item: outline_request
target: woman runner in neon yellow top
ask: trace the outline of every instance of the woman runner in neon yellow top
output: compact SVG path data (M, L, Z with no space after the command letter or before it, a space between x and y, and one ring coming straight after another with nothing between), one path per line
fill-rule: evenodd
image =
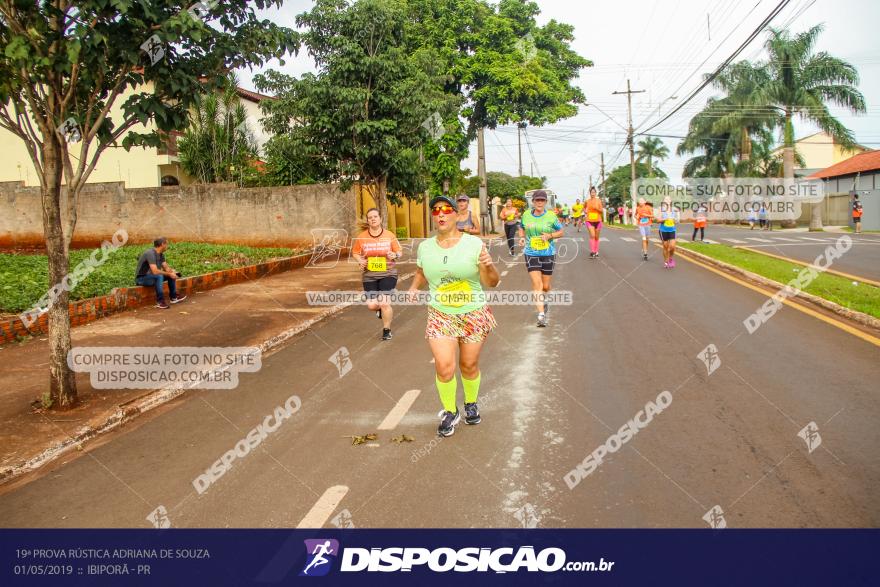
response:
M447 196L437 196L429 203L438 229L437 235L421 243L417 255L417 272L409 291L412 296L425 284L429 285L430 297L426 334L435 362L435 381L443 408L440 414L441 421L437 431L440 436L451 436L460 420L460 414L457 407L456 350L465 396L465 419L467 424L478 424L481 420L477 402L481 376L479 358L483 343L490 332L497 324L491 310L486 304L482 286L493 287L500 281L500 276L485 246L479 237L462 233L456 226L455 202Z

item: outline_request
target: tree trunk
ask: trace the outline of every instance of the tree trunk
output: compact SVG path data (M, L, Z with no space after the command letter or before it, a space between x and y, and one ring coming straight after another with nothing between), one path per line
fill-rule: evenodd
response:
M77 392L74 372L67 365L67 356L71 348L71 339L69 309L69 293L63 286L69 271L69 261L67 245L64 237L60 203L62 170L60 147L54 142L53 138L45 141L43 148L43 180L41 192L44 231L48 261L49 285L58 295L51 296L48 317L50 356L49 365L49 394L54 408L63 410L73 407L77 402Z
M442 192L444 195L448 195L450 188L450 180L449 178L445 178L442 183Z
M752 146L748 127L743 127L741 130L741 145L740 158L741 162L748 162L750 159L752 150Z
M383 223L383 228L388 228L388 214L387 191L387 176L383 176L377 177L374 183L375 187L373 195Z
M785 118L783 150L783 179L794 179L794 135L791 112L787 111ZM786 228L791 228L795 227L797 223L797 218L791 220L782 222L782 226ZM810 229L812 230L812 214L811 217L811 225Z

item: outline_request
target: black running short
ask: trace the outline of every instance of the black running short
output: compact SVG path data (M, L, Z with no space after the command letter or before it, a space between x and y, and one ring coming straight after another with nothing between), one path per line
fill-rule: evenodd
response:
M674 231L661 231L659 232L661 240L662 241L675 240L676 238L676 232Z
M555 255L540 256L524 255L527 267L527 271L531 272L534 271L539 271L544 275L552 275L554 266Z
M388 276L375 280L363 280L363 287L364 291L370 293L369 297L372 298L377 297L379 291L380 292L392 291L395 289L398 277L396 276Z

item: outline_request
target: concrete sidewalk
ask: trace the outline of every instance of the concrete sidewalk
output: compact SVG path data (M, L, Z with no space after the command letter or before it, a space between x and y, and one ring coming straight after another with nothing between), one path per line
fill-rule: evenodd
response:
M195 294L168 310L145 308L123 313L72 329L73 346L257 346L283 333L285 340L334 310L327 306L308 306L305 293L311 291L361 289L360 269L344 257L336 263L329 262ZM97 435L109 426L116 427L140 411L136 406L157 404L155 390L96 390L91 387L88 373L77 374L79 406L67 412L44 411L39 400L48 388L48 338L40 337L0 347L0 360L4 366L0 376L0 483L22 474L37 464L51 460L66 446L76 450L80 441ZM401 275L415 269L414 261L400 265Z

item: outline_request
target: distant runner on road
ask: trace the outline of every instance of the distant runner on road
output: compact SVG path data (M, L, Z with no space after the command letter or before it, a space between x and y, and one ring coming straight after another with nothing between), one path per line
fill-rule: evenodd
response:
M457 197L457 220L456 225L459 231L474 235L479 236L481 231L479 221L474 217L472 212L469 208L470 203L470 199L466 194L462 194Z
M513 256L515 252L514 245L514 241L519 223L520 211L514 206L511 198L507 198L504 205L499 212L499 219L503 221L507 245L510 255Z
M676 243L676 224L678 220L678 211L672 207L671 197L666 196L663 201L660 212L658 217L660 236L663 248L664 262L664 268L674 268L675 264L674 255Z
M555 245L552 241L563 236L564 232L561 224L555 214L545 209L547 198L545 190L537 190L532 197L534 208L525 212L522 217L519 233L520 243L523 247L527 270L532 283L532 290L538 297L536 304L538 313L537 318L537 325L542 328L547 326L546 314L549 307L541 294L550 291L555 258Z
M604 204L598 196L597 191L595 187L591 187L589 191L590 197L586 203L586 210L587 226L590 237L590 258L595 259L599 257L600 231L601 233Z
M455 204L448 196L437 196L431 200L430 206L438 231L435 236L422 242L417 253L417 272L408 293L414 294L427 282L431 296L425 336L433 354L436 374L435 381L443 408L439 415L441 420L437 433L443 437L451 436L461 418L457 405L456 352L464 391L465 423L473 425L480 423L481 419L477 402L481 376L479 361L482 346L490 331L498 325L485 301L482 286L495 287L501 278L484 244L479 237L463 233L457 228Z
M641 237L642 251L643 259L648 260L648 244L654 213L652 205L647 202L645 198L639 198L636 210L636 220Z
M572 220L574 224L577 228L577 231L580 232L580 226L582 222L584 207L579 198L578 198L575 203L572 207Z
M393 310L386 296L380 293L393 291L396 287L398 274L394 261L400 257L401 246L393 232L383 228L379 209L371 208L366 213L366 227L355 239L352 248L352 255L363 271L362 280L364 290L370 297L366 307L376 312L378 317L383 321L383 330L381 339L386 341L392 339L391 326Z

